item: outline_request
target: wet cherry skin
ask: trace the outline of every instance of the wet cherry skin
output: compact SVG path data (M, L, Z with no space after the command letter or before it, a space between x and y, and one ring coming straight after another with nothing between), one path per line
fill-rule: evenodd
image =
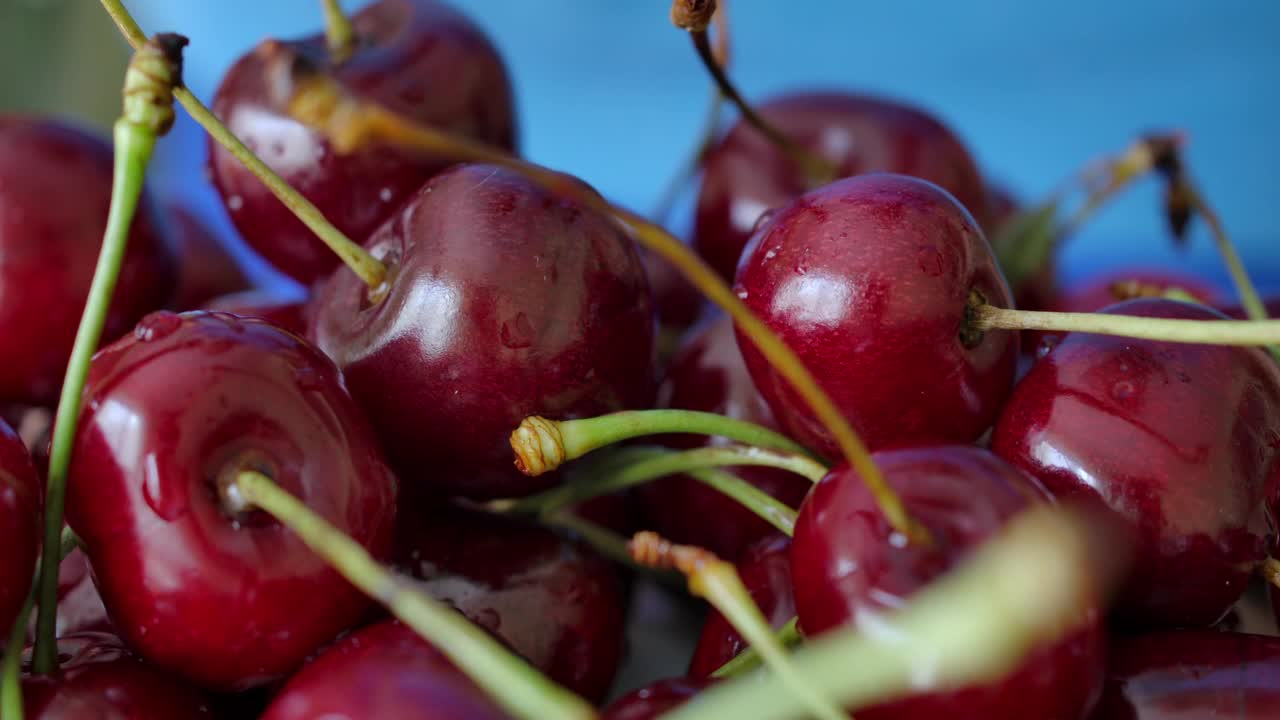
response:
M869 621L899 604L917 590L953 567L1016 513L1049 497L1035 481L983 449L967 446L936 446L877 452L873 456L890 486L900 495L908 512L931 532L934 546L905 542L886 521L859 476L846 465L839 466L817 484L801 508L791 548L792 576L800 628L807 635L815 635L839 626ZM1036 650L1009 676L990 684L947 692L928 692L858 711L857 716L874 720L912 718L1080 718L1094 702L1101 687L1104 646L1098 609L1092 607L1079 618L1078 628L1060 640Z
M37 474L26 448L21 439L4 421L0 419L0 550L0 627L6 630L12 626L24 603L31 584L41 536L41 490Z
M446 506L431 514L408 511L401 522L396 545L396 563L421 581L420 587L459 610L559 684L597 703L605 697L623 652L626 597L620 575L609 562L581 544L562 539L548 529L508 519Z
M752 599L776 631L797 615L792 587L790 558L791 540L778 532L751 543L737 560L736 568ZM720 613L712 609L705 621L689 667L689 676L696 678L707 677L747 648L748 644Z
M777 429L768 406L755 388L738 349L731 320L721 315L693 332L673 358L659 390L659 404L664 407L712 412ZM663 478L639 487L637 492L651 527L672 541L703 547L732 562L750 542L774 532L772 526L726 496L686 475ZM802 476L771 467L724 468L795 509L813 484ZM693 435L673 435L663 439L665 444L678 449L721 444L723 439Z
M65 659L55 674L26 676L21 680L25 717L29 720L189 720L215 717L210 708L210 699L201 691L164 671L131 655L120 640L108 633L81 632L58 638L59 652Z
M345 718L349 720L379 720L383 718L397 718L405 720L502 720L509 717L439 651L398 621L384 621L347 636L323 652L293 676L274 699L261 720L317 720L321 718Z
M370 603L288 530L261 512L232 516L219 498L219 479L244 469L258 469L378 557L390 555L397 485L333 363L306 342L265 322L218 313L161 313L149 315L127 336L97 354L91 366L68 480L67 519L81 539L115 630L145 659L215 690L236 690L263 684L292 670L311 652L362 617Z
M619 698L604 709L600 720L652 720L686 702L715 682L708 678L667 678L638 689Z
M971 216L946 192L925 181L898 175L868 174L839 181L799 197L774 212L747 246L734 288L740 298L793 349L871 449L932 443L971 442L989 427L1012 386L1018 346L1017 333L997 330L962 339L969 298L976 291L991 305L1011 307L1011 296L987 243ZM789 435L830 457L838 453L830 436L789 384L740 332L739 344L756 385Z
M195 212L180 204L171 204L165 209L169 233L177 263L177 287L168 307L179 311L196 309L217 296L249 290L251 283L245 271L223 241Z
M842 178L867 172L890 172L919 177L942 186L981 221L986 211L984 183L974 162L960 140L936 119L917 109L886 99L835 92L817 92L782 96L759 105L757 111L792 140L836 165ZM756 129L740 121L706 154L695 219L694 247L725 278L731 280L743 250L761 214L813 189L787 156Z
M330 75L352 94L374 101L425 124L511 150L515 147L515 125L512 92L504 63L482 31L459 12L436 0L379 0L350 17L359 41L351 56L335 64L321 34L290 42L268 40L240 59L226 74L213 101L213 110L233 132L349 237L361 242L429 177L457 161L447 156L423 156L383 144L338 156L325 138L292 119L272 91L272 76L296 61L306 62ZM210 142L210 164L213 180L238 230L254 249L281 271L304 283L321 278L340 262L307 228L228 152Z
M1078 499L1108 508L1137 534L1134 562L1113 614L1121 623L1146 627L1207 627L1220 618L1241 595L1254 566L1263 558L1276 529L1264 505L1275 503L1280 467L1280 370L1260 350L1146 341L1072 333L1033 366L1007 403L993 433L992 451L1040 480L1056 497ZM1202 306L1161 299L1141 299L1115 305L1103 312L1138 316L1211 319L1223 316Z
M508 436L531 413L562 419L650 406L654 387L654 321L650 294L634 246L609 219L540 189L512 171L493 166L463 164L433 178L369 239L365 248L389 264L392 273L388 295L375 304L355 274L339 270L314 294L312 333L320 347L337 362L355 399L361 404L405 484L471 498L517 497L556 483L559 473L527 478L515 469Z
M56 402L103 240L112 187L113 157L110 143L96 135L46 119L0 114L0 348L0 401L50 406ZM125 332L146 313L164 306L173 292L174 261L158 228L152 205L144 195L132 224L126 254L104 327L104 343ZM74 188L74 201L57 202L52 199L66 196Z
M302 337L307 336L308 324L306 315L307 301L305 296L272 289L258 289L221 295L211 299L204 305L204 309L230 313L244 317L257 318Z
M1090 720L1180 720L1194 718L1274 718L1280 705L1280 638L1229 632L1187 630L1162 632L1122 639L1114 643L1109 654L1106 686L1101 700Z

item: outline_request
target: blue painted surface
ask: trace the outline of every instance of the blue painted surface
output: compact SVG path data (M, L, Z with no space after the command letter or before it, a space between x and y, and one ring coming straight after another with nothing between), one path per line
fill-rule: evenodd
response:
M1069 3L1008 0L969 2L815 0L797 17L794 3L736 0L731 7L735 51L733 74L752 98L811 85L891 94L931 110L962 134L989 173L1026 198L1037 198L1090 157L1122 146L1143 129L1177 127L1191 134L1189 157L1195 175L1242 245L1246 261L1265 287L1280 289L1280 254L1273 250L1280 235L1273 210L1280 195L1280 135L1275 129L1280 100L1280 1L1085 0ZM647 209L694 142L709 88L684 35L670 27L664 0L474 0L460 4L489 32L510 63L517 87L524 151L538 162L578 174L615 199L638 209ZM286 37L318 30L320 19L317 0L133 0L129 3L147 30L179 30L193 39L187 54L187 81L198 94L208 99L229 62L267 35ZM1066 275L1133 262L1182 264L1222 278L1207 237L1199 227L1187 252L1172 250L1156 212L1157 188L1147 183L1104 212L1063 254ZM162 144L161 169L172 178L197 181L169 186L199 189L203 144L197 131L185 124L176 141ZM206 194L204 209L220 214Z

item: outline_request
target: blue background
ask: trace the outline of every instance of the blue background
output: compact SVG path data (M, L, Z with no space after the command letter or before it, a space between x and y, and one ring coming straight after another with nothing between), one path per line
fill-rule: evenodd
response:
M1088 0L1069 3L990 0L983 2L824 0L801 3L738 0L729 6L734 50L732 73L750 98L805 87L833 87L887 94L930 109L963 136L987 173L1025 199L1037 199L1092 157L1121 148L1143 129L1182 128L1190 134L1188 157L1195 177L1242 247L1248 266L1263 286L1280 289L1280 260L1272 249L1278 235L1272 209L1280 192L1280 134L1275 131L1280 101L1280 3L1271 0L1211 2L1155 0ZM487 30L510 64L517 92L524 153L535 161L576 173L621 203L647 210L692 146L704 115L709 86L685 35L669 25L665 0L474 0L460 5ZM267 36L288 37L317 31L321 21L317 0L133 0L128 3L147 32L174 30L190 36L186 80L202 98L210 98L221 74L236 57ZM1065 275L1136 262L1179 265L1224 278L1204 230L1197 226L1188 250L1173 250L1157 211L1158 189L1148 181L1114 204L1063 250ZM203 141L188 120L174 140L161 144L160 172L170 180L159 185L198 195L208 192L202 177ZM207 193L201 206L210 218L226 221Z

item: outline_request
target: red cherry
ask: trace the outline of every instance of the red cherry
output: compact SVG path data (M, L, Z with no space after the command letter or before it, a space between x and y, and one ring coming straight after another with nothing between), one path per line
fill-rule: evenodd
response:
M181 680L131 656L117 638L106 633L83 632L59 638L59 653L66 657L55 674L23 677L22 683L25 717L29 720L188 720L214 717L207 697Z
M292 670L309 653L363 616L370 603L295 536L263 514L230 516L218 498L219 477L247 468L260 470L380 558L391 548L396 483L381 460L372 437L331 362L303 341L264 322L218 313L155 313L142 320L135 332L98 353L91 366L68 481L67 518L81 538L115 629L143 658L214 689L236 690L264 683Z
M634 247L610 219L542 190L512 171L492 166L464 165L437 176L371 237L365 248L391 266L392 279L387 297L371 304L368 290L354 274L340 270L318 289L313 304L313 333L318 343L341 367L349 389L372 421L401 477L420 488L474 498L514 497L554 485L557 473L531 478L516 471L508 438L524 417L535 414L564 419L648 406L652 399L654 366L652 303Z
M4 548L0 555L0 628L10 628L19 614L31 585L41 535L40 516L41 489L35 469L22 441L4 421L0 420L0 548Z
M205 309L230 313L244 317L257 318L300 336L306 336L308 327L306 315L307 299L291 293L261 289L228 294L213 298L205 304Z
M685 703L714 682L709 679L679 678L671 678L660 680L627 694L611 703L602 713L601 720L651 720Z
M790 539L780 534L761 538L750 545L737 561L737 571L751 597L774 629L779 629L797 615L792 588L790 554L791 544ZM706 677L741 653L749 646L741 636L719 612L712 610L704 624L689 667L689 676L696 678Z
M816 485L800 510L791 551L792 575L800 628L811 636L845 624L872 624L881 613L894 609L923 586L949 570L1016 513L1049 497L1034 481L985 450L967 446L945 446L878 452L873 457L913 518L929 529L934 545L909 544L891 528L855 471L840 465ZM1060 641L1034 651L1014 673L994 683L947 692L926 693L858 711L858 718L1079 718L1095 701L1102 682L1103 640L1097 615L1082 619L1081 628Z
M1128 638L1113 644L1108 659L1107 682L1103 697L1092 717L1096 720L1179 720L1185 718L1273 718L1280 703L1280 638L1227 632L1197 631L1174 631Z
M427 179L458 160L447 156L426 157L385 145L339 156L325 138L294 120L272 92L273 71L299 60L315 65L357 96L374 100L416 121L508 149L515 147L514 108L510 85L502 60L481 30L459 12L435 0L379 0L350 18L358 39L353 53L340 63L332 61L321 34L290 42L268 40L242 58L229 70L216 94L212 108L228 127L346 235L360 241L386 219ZM214 181L235 224L248 243L277 268L305 283L320 278L339 264L336 256L227 151L210 143L210 165Z
M56 401L94 272L105 229L112 184L113 164L111 145L99 137L48 120L0 114L0 347L0 402L18 402L50 406ZM173 260L153 221L153 209L144 196L132 225L127 250L104 329L103 342L116 338L146 313L163 306L173 291Z
M167 207L170 233L177 262L177 288L169 306L178 310L196 309L217 296L248 290L252 286L244 270L219 237L189 209L177 204Z
M843 177L879 171L915 176L940 185L980 219L986 212L984 184L976 165L959 139L933 117L907 105L874 97L828 92L782 96L757 107L761 116L802 147L834 163ZM697 205L694 244L702 256L727 279L732 278L742 252L761 215L812 189L790 158L757 130L740 121L704 157L704 174Z
M561 539L550 530L508 519L449 507L402 521L397 543L397 562L412 575L423 580L421 587L440 600L446 601L564 687L598 703L606 695L622 656L626 601L621 580L611 564L582 545Z
M778 210L753 238L744 254L735 285L739 297L795 351L871 449L932 443L971 442L989 427L1011 387L1017 353L1017 334L1005 331L965 334L967 303L975 292L995 306L1010 307L1011 298L986 241L970 215L945 191L919 179L875 173L842 180L802 196ZM839 453L830 437L803 400L740 332L739 342L753 379L787 434L831 457Z
M695 324L701 315L706 304L703 296L694 286L689 283L671 263L652 252L641 249L640 255L652 294L660 326L665 333L677 333Z
M777 423L751 380L734 337L733 323L726 315L713 320L692 334L672 360L658 394L663 407L712 412L777 429ZM686 475L661 479L638 488L638 493L651 526L671 541L703 547L728 560L736 559L748 544L775 531L772 526L725 495ZM794 473L763 467L725 468L791 507L798 507L813 483ZM694 435L674 435L664 439L665 444L682 449L722 443L721 439Z
M992 450L1037 478L1059 498L1083 498L1111 509L1138 534L1133 567L1115 611L1121 620L1145 627L1208 626L1222 616L1243 591L1254 566L1264 558L1273 532L1263 502L1275 498L1280 465L1280 370L1260 350L1154 342L1073 332L1041 359L1018 385L995 427ZM1210 319L1223 317L1209 308L1167 300L1146 299L1117 304L1103 312L1148 317Z
M390 717L405 720L467 720L504 719L509 717L439 651L397 621L388 621L366 628L343 639L325 651L295 674L275 698L261 720L314 720L339 717L351 720L379 720Z

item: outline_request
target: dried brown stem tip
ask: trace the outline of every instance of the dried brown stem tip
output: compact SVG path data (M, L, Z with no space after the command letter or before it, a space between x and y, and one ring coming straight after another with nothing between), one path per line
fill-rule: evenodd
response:
M183 48L189 43L186 37L170 33L162 33L156 35L138 48L127 68L123 91L123 118L128 122L148 129L156 136L164 135L171 128L175 118L173 90L182 84Z
M677 27L692 32L704 32L710 26L716 11L716 0L673 0L670 15L672 23Z
M674 569L690 578L712 563L723 562L713 553L700 547L675 544L651 531L643 531L634 535L628 544L628 550L633 560L638 564L655 569Z
M562 435L555 422L538 416L530 416L523 421L510 437L510 443L515 455L515 465L524 475L537 476L556 469L566 460Z

